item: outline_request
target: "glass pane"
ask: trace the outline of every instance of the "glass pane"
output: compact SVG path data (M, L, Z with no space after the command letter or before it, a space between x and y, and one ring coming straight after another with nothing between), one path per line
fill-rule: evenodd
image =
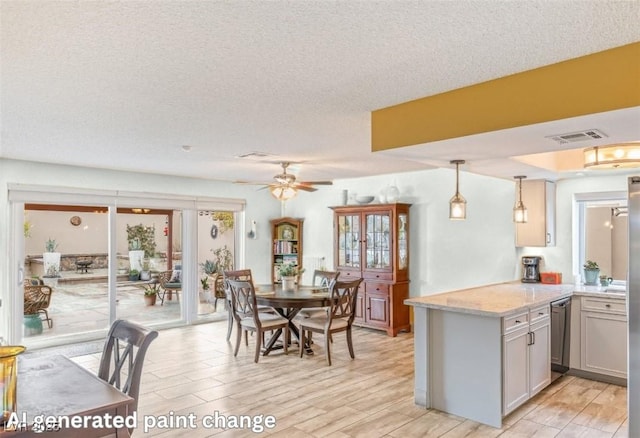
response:
M198 320L222 320L227 318L227 312L225 304L226 295L222 281L222 271L233 269L235 233L235 213L227 211L208 211L204 210L198 212L198 274L199 281L198 286Z
M399 214L398 217L398 269L407 269L408 265L407 248L407 236L408 232L407 231L408 227L406 214Z

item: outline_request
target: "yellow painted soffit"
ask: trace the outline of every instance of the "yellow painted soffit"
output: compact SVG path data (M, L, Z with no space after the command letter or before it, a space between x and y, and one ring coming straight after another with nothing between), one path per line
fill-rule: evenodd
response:
M379 151L504 129L637 106L640 106L640 41L615 48L435 95L377 110L372 112L372 151Z

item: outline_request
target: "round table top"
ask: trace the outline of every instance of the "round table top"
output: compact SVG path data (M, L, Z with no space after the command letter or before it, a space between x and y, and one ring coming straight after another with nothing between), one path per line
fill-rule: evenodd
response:
M306 308L313 307L325 307L331 305L331 300L327 288L316 286L297 286L295 290L291 291L284 291L281 284L266 284L255 286L257 304L266 305L273 307Z

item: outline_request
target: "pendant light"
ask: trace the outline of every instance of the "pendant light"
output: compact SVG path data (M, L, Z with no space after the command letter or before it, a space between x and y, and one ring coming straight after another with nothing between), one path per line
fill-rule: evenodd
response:
M452 220L462 220L466 219L466 201L464 197L459 193L459 164L465 164L465 160L451 160L450 164L456 164L456 191L454 196L450 199L449 206L449 218Z
M522 179L526 178L526 176L514 176L514 178L520 180L518 181L519 191L519 196L517 201L513 209L513 221L517 223L527 223L527 210L522 201Z

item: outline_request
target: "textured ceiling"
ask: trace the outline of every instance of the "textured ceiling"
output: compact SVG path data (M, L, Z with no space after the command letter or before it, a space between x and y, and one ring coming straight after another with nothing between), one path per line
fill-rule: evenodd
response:
M506 176L525 164L515 164L508 156L546 150L519 138L518 130L509 130L507 142L491 137L486 150L479 152L470 139L457 139L434 148L378 154L370 153L370 111L640 40L640 3L636 1L242 1L134 1L112 2L44 1L0 1L0 157L226 180L268 180L281 169L276 165L234 157L255 151L274 155L266 160L303 162L294 169L303 180L344 178L416 170L447 164L450 158L476 159L478 173ZM639 129L630 125L640 117L638 113L609 115L617 129ZM191 152L183 152L182 145L191 145ZM597 128L576 123L579 129ZM572 132L568 129L540 134Z

